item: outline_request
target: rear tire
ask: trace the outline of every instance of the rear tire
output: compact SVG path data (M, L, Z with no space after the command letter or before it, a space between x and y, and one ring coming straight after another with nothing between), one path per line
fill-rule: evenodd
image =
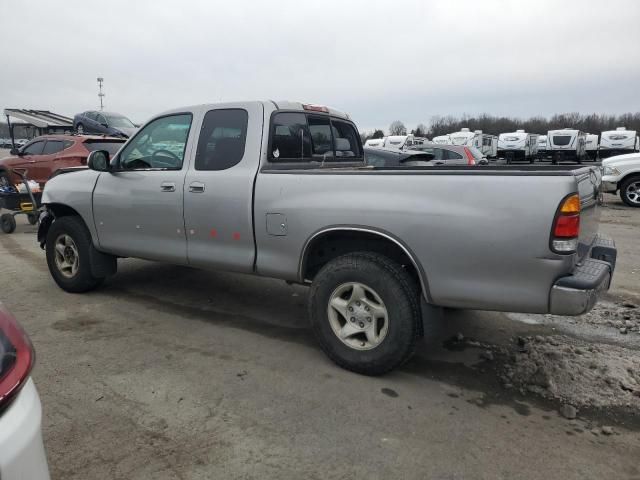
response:
M81 219L76 216L64 216L55 220L49 229L46 240L46 257L49 270L54 280L60 288L71 293L82 293L96 288L103 283L104 279L92 275L90 257L94 248L89 231Z
M338 365L348 370L367 375L381 375L405 363L413 354L420 331L420 315L419 290L409 274L397 263L380 254L357 252L338 257L326 264L316 276L311 286L309 298L309 309L314 333L323 351Z
M16 228L16 223L15 219L13 215L9 213L1 214L0 221L0 226L3 232L7 234L10 234L14 232Z
M624 179L620 185L620 196L622 201L628 206L636 208L640 208L640 176L633 176L628 178Z

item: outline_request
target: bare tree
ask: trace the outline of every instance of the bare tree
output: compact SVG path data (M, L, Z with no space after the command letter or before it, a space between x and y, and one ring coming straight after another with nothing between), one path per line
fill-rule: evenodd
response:
M391 135L405 135L407 134L407 130L405 126L401 121L397 120L393 122L392 122L389 128L390 134Z

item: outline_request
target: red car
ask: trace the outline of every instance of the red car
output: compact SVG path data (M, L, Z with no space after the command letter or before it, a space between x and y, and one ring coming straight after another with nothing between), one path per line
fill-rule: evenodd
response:
M11 151L12 156L0 160L0 172L4 167L11 168L24 168L28 170L27 177L31 180L37 181L42 187L53 173L58 169L86 165L86 161L90 152L96 150L107 150L112 155L116 153L125 141L126 139L101 136L88 136L53 134L35 138L20 149ZM22 181L18 176L9 174L11 181L16 184Z

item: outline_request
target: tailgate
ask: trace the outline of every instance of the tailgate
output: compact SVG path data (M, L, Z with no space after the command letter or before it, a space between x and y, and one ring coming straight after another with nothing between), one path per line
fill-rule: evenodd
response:
M578 254L580 258L587 254L598 232L600 216L599 200L601 180L601 167L593 166L579 169L575 171L575 176L581 204L580 230L578 250Z

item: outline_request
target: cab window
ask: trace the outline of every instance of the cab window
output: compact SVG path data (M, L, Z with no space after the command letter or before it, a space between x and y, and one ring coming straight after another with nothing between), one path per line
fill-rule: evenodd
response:
M248 121L248 114L246 110L240 109L221 109L208 111L205 116L199 138L195 162L195 170L224 170L232 167L239 163L244 156Z
M183 163L187 140L190 129L192 118L192 114L178 114L162 117L154 120L144 127L130 142L122 151L118 160L118 168L122 170L146 170L150 169L173 170L181 170Z

